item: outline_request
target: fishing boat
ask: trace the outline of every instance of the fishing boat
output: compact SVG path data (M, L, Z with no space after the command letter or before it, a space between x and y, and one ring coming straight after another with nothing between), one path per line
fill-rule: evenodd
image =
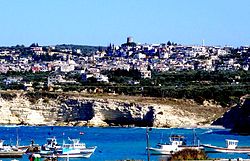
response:
M12 151L14 150L8 151L4 151L0 150L0 158L21 158L22 157L24 153L21 151Z
M62 146L60 146L57 142L57 141L56 137L52 137L54 138L47 138L47 140L46 144L42 145L40 150L39 150L38 154L42 156L40 157L45 157L50 156L55 154L59 154L57 153L62 152Z
M63 148L62 153L60 153L56 154L58 158L68 158L66 157L71 158L89 158L92 154L94 152L81 152L81 150L80 149L70 148Z
M0 140L0 157L3 158L21 158L23 156L24 152L13 146L7 145L2 144L4 143L4 140Z
M42 144L41 151L50 151L56 149L61 149L61 146L57 143L57 139L54 137L52 138L47 138L47 143L43 145Z
M212 146L214 145L208 144L204 144L202 145L207 153L250 153L250 147L248 146L238 146L239 141L237 140L227 139L225 140L226 144L226 147Z
M42 156L40 157L44 157L49 158L47 157L55 158L53 157L64 158L68 157L71 158L81 158L81 157L85 158L89 158L94 152L97 147L96 146L92 147L86 147L86 144L80 142L80 139L70 139L68 140L72 142L67 144L65 143L64 142L62 146L58 145L55 138L52 139L47 139L47 144L43 145L40 152L38 153Z
M198 144L196 145L187 145L186 142L185 137L181 135L171 135L169 138L169 143L159 143L155 146L157 147L149 147L150 154L159 155L168 155L173 154L178 151L180 151L184 149L192 149L201 150L204 148Z
M86 144L85 143L81 143L80 140L81 139L74 139L68 138L68 139L71 143L66 144L64 143L62 147L63 148L67 148L80 149L80 152L89 153L89 152L93 153L97 147L97 146L90 147L86 147Z
M93 152L81 152L80 149L68 148L62 148L62 150L56 151L57 150L51 151L41 152L39 153L42 158L89 158L91 156Z

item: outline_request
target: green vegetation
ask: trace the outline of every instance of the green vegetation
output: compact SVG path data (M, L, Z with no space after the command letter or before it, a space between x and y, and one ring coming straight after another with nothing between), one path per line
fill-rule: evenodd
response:
M20 72L10 71L5 74L0 74L0 89L5 90L9 89L13 90L17 90L24 89L24 82L33 82L33 87L36 89L40 89L41 85L39 84L41 83L45 84L43 83L47 82L47 78L49 74L49 72L45 72L33 73L31 71L27 72ZM7 85L4 81L5 80L10 77L13 78L17 77L21 77L22 78L21 82L14 82Z
M200 151L193 149L184 149L182 150L177 152L172 155L171 158L172 161L181 160L206 160L208 158L204 151Z
M1 99L2 98L5 100L11 100L17 96L15 93L13 93L1 92L0 97L1 95Z
M107 49L104 47L99 46L95 46L79 45L67 44L63 44L61 45L57 45L55 46L57 50L66 49L71 49L73 50L80 49L83 55L88 56L89 56L93 53L99 50L100 51Z
M211 72L205 71L190 71L168 72L160 72L152 71L152 79L144 79L140 78L141 73L137 70L132 70L128 71L119 69L115 71L103 71L102 74L108 75L110 83L98 82L95 78L91 77L87 81L83 81L81 75L77 74L66 74L64 80L75 80L77 83L65 83L57 84L52 88L56 90L60 89L65 92L75 91L80 92L84 90L88 92L98 91L102 93L114 93L124 95L134 96L157 97L163 98L167 97L172 98L182 98L193 99L197 102L202 104L205 99L212 99L218 102L223 106L227 106L233 104L238 103L241 96L248 94L250 94L250 71L215 71ZM9 72L5 74L0 74L0 89L6 90L7 89L24 89L23 82L33 82L33 88L36 90L48 90L47 85L48 72L33 73L31 72ZM7 85L2 81L8 77L23 77L22 83L14 83Z
M31 71L27 72L21 72L9 71L5 74L1 74L0 78L1 77L5 77L3 78L12 77L23 77L23 81L27 81L27 82L31 81L38 82L42 82L47 81L47 78L49 74L49 72L44 72L32 73Z
M213 99L218 102L223 106L226 106L231 104L238 103L240 97L246 94L250 93L250 71L216 71L212 72L204 71L191 71L169 72L152 72L152 79L139 79L140 84L131 84L131 81L138 81L134 77L135 71L123 76L120 75L121 71L113 71L108 73L110 80L118 80L120 81L115 81L115 85L110 88L120 94L122 93L126 95L139 95L153 97L157 97L184 98L193 99L197 101L198 103L202 103L205 99Z

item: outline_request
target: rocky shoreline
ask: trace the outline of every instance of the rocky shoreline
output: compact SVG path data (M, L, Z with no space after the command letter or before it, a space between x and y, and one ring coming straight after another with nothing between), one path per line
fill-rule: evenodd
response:
M240 102L240 103L236 105L226 112L225 113L222 117L213 122L213 125L218 125L222 126L226 128L233 129L230 131L243 135L250 135L250 95L248 95L241 97Z
M190 127L207 125L211 125L213 121L222 116L226 110L226 109L207 101L200 105L191 100L161 99L154 98L136 97L124 96L120 97L106 96L83 96L78 94L46 93L41 92L33 93L29 93L22 91L2 91L0 97L0 118L1 116L0 124L5 125L9 125L13 124L18 125L45 125L68 126L99 126L103 127L110 126L141 126L164 127Z

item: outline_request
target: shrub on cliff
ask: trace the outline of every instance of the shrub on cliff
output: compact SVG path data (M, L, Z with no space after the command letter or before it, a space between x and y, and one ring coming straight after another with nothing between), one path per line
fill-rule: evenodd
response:
M182 150L177 152L172 155L171 158L172 161L177 160L206 160L208 158L204 151L197 150L193 149L184 149Z
M0 93L0 97L1 97L5 100L11 100L17 96L15 93L11 93L3 92L4 93Z

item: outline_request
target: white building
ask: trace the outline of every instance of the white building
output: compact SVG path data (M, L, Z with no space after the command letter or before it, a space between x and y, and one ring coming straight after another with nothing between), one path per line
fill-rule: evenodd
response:
M75 67L74 65L62 64L64 65L60 65L60 71L63 72L69 72L74 71Z
M160 52L159 54L159 58L164 59L170 58L169 57L169 53L165 52Z
M98 82L104 82L108 83L109 81L107 76L105 75L98 75L96 78Z
M142 59L146 58L146 55L141 53L136 54L134 55L134 59Z
M151 71L145 70L141 70L140 72L141 74L141 78L146 79L147 78L151 79Z

